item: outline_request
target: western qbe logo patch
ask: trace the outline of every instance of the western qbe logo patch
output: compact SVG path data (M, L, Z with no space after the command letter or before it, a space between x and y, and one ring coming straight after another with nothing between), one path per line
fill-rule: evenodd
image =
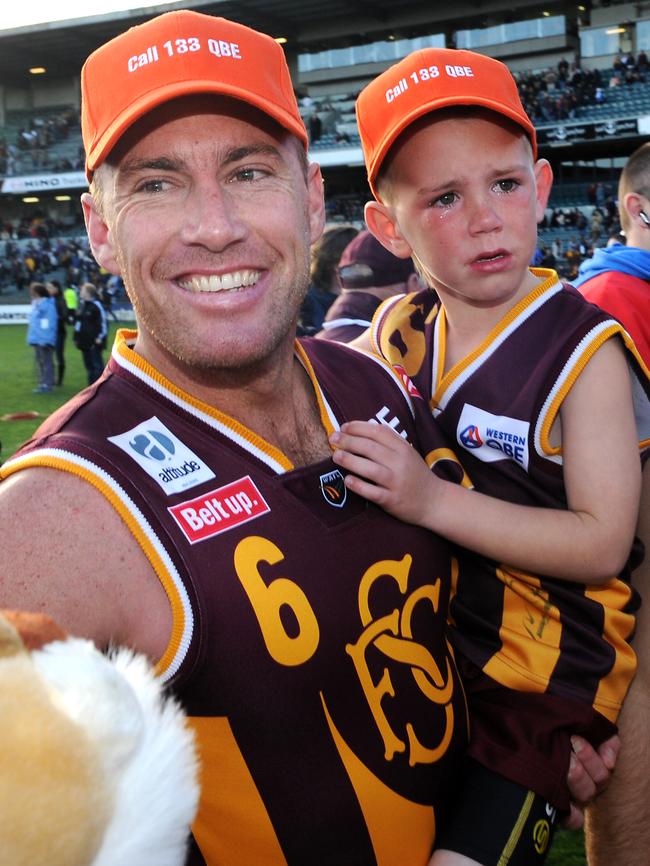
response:
M463 408L457 427L456 437L459 444L483 462L495 462L501 460L513 460L527 470L529 459L529 435L530 423L506 416L495 415L477 407L466 403Z

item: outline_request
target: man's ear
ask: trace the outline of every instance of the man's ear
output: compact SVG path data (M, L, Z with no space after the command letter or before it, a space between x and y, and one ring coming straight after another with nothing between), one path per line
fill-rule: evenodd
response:
M81 195L81 201L88 238L93 255L97 262L107 271L116 275L121 275L115 254L109 227L101 213L92 195L88 192Z
M307 182L308 186L308 199L310 234L310 240L313 245L322 235L325 225L325 210L323 182L320 167L317 163L309 163Z
M399 258L407 258L412 256L412 248L402 235L391 208L377 201L371 201L365 204L364 212L365 220L369 230L384 247Z
M534 172L536 184L536 217L538 223L543 219L550 194L553 181L553 173L550 163L545 159L539 159L534 166Z

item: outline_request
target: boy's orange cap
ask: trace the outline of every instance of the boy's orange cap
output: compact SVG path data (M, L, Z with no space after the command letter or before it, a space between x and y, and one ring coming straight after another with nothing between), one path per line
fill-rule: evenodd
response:
M87 58L81 73L81 127L86 156L86 173L89 180L128 127L159 104L184 95L199 93L213 93L229 96L251 104L270 116L308 146L308 137L299 112L283 50L271 37L232 21L187 10L166 13L132 28L101 46Z
M468 51L454 49L430 48L416 51L388 69L371 82L359 95L356 105L357 121L371 189L376 198L375 181L383 160L396 139L411 123L424 114L450 106L477 105L505 115L523 128L530 139L535 159L537 150L535 130L522 105L516 84L508 68L501 62L489 57Z

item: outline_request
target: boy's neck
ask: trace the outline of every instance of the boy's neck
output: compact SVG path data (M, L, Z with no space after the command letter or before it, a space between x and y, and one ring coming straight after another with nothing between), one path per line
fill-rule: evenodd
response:
M452 294L438 290L445 312L446 333L444 370L445 374L479 346L510 311L545 280L527 271L518 290L505 301L492 305L482 305L472 304Z

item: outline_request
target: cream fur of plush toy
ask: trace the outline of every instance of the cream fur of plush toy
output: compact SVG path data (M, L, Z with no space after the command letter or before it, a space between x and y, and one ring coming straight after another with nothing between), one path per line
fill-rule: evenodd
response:
M0 618L0 862L12 866L183 866L189 830L198 802L197 766L193 738L178 705L164 694L146 659L122 649L107 656L99 652L91 642L64 636L30 652L6 617Z

